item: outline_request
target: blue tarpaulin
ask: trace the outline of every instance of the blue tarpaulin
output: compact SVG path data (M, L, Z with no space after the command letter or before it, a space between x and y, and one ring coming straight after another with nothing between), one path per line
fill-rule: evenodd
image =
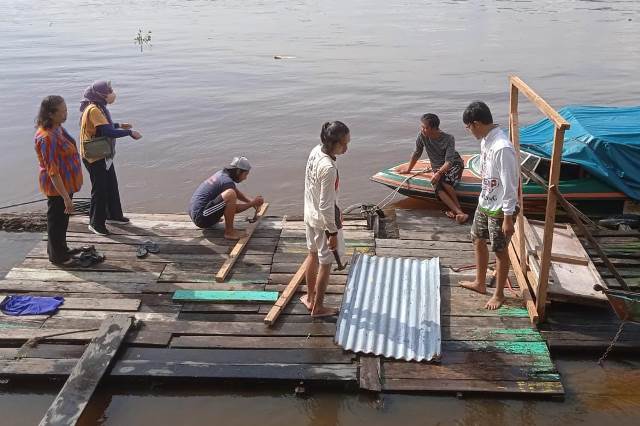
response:
M640 106L632 107L568 106L557 111L570 123L571 128L566 131L562 155L562 160L580 165L591 174L609 184L635 200L640 200L640 117ZM521 129L520 140L521 146L524 151L550 158L552 153L554 125L550 120L546 119Z

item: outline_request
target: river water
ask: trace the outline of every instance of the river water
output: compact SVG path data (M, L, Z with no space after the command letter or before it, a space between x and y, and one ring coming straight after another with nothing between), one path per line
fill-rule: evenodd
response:
M132 122L145 138L119 141L116 163L125 210L143 212L182 212L198 183L235 155L246 155L255 166L243 189L250 195L261 193L272 203L271 213L300 213L304 164L325 120L343 119L353 131L349 153L340 159L343 204L380 201L388 192L367 179L379 169L409 159L422 112L440 114L443 129L456 137L459 152L478 150L461 123L461 113L470 100L483 99L492 107L497 122L507 123L508 75L518 74L557 108L569 104L635 105L640 97L640 3L636 1L550 1L320 0L211 0L0 0L0 206L38 198L32 124L41 98L52 93L64 96L70 109L66 129L78 135L78 105L84 88L95 79L111 79L119 97L111 109L115 120ZM466 424L638 424L640 413L638 362L612 361L602 370L590 359L559 359L559 368L569 395L564 403L495 398L457 399L450 397L386 395L382 404L362 395L315 392L307 399L294 398L290 389L166 386L103 387L91 404L82 424L126 425L279 424L311 425ZM32 387L4 383L0 385L1 425L36 425L53 398L59 385ZM4 234L0 238L0 269L7 269L34 241ZM541 118L529 104L520 102L525 123ZM133 41L139 30L151 33L151 45L139 46ZM276 61L274 54L295 57ZM83 196L90 190L87 177Z
M0 185L2 205L38 198L32 123L42 96L55 93L66 97L70 111L66 127L74 135L78 135L78 105L85 87L95 79L110 79L119 97L111 109L115 120L131 122L145 137L137 143L128 138L119 142L116 163L125 210L143 212L183 212L195 186L235 155L246 155L255 166L243 189L250 195L261 193L272 203L271 213L292 213L301 211L304 165L309 151L318 141L322 122L339 118L349 125L353 134L349 153L340 159L343 204L381 201L387 191L367 178L382 168L409 159L421 114L430 111L440 115L443 129L455 135L459 151L477 151L477 142L466 133L460 115L470 100L483 99L493 108L496 122L507 123L508 75L518 74L556 107L572 104L633 105L640 98L640 1L591 1L569 0L540 1L330 0L193 0L0 0L0 172L4 185ZM138 30L151 31L151 46L140 47L133 42ZM543 118L525 102L521 102L525 121ZM274 55L295 56L291 59L275 60ZM88 177L82 195L89 193Z

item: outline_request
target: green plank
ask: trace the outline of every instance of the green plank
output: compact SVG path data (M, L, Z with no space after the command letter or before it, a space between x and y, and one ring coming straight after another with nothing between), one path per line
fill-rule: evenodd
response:
M214 291L202 290L178 290L174 292L173 300L178 301L244 301L267 302L275 302L278 298L278 292L270 291L226 291L218 290Z

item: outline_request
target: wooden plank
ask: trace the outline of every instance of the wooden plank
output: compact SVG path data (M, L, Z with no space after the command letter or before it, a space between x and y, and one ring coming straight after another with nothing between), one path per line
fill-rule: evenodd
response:
M155 282L161 274L157 272L105 272L82 270L69 271L67 270L48 270L25 268L14 268L6 275L5 279L16 280L32 280L45 281L68 282L95 282L138 283Z
M561 380L555 368L546 364L540 365L532 364L526 365L515 365L487 364L483 365L457 364L444 365L440 364L385 363L384 368L385 380L392 379L407 379L440 381L447 380L466 380L470 379L492 381L548 381Z
M354 360L355 354L346 352L338 348L320 348L312 350L302 349L275 349L265 348L260 350L248 349L235 349L169 348L133 348L129 347L118 359L122 361L141 360L149 361L185 363L190 362L197 363L206 362L216 364L227 364L231 365L250 364L349 364Z
M515 275L517 279L517 284L521 292L521 296L525 303L530 319L533 324L537 324L539 320L538 312L529 287L529 282L521 269L521 264L517 256L517 252L519 246L512 241L508 248L508 252Z
M186 303L181 306L180 313L199 313L203 312L210 313L253 313L258 314L259 306L255 304L224 304L218 303L214 304L192 303Z
M28 347L22 352L21 357L25 358L60 359L79 359L86 349L86 345L82 344L39 344L33 347Z
M253 313L221 312L181 312L178 317L178 320L193 321L229 322L253 322L264 323L264 314ZM285 323L316 323L320 322L329 323L337 323L337 316L332 317L314 318L309 315L283 315L280 320Z
M265 317L263 322L269 326L273 325L282 312L285 307L294 296L303 279L304 279L308 263L308 257L300 267L278 299Z
M57 294L70 292L79 293L124 293L133 294L142 293L143 288L145 288L145 284L137 283L98 282L92 281L64 282L31 280L0 280L0 290L14 292L35 292L39 291L55 293Z
M359 384L360 388L376 392L380 392L382 389L381 364L380 357L367 355L363 355L359 357Z
M549 271L551 267L551 258L557 202L557 193L549 189L547 193L547 202L545 214L545 223L542 248L542 255L540 258L540 272L538 278L538 291L536 295L536 303L540 319L544 320L547 296L547 292L549 277ZM556 127L554 131L554 141L551 159L549 183L550 187L557 186L559 181L563 142L564 142L564 128L560 127Z
M272 327L267 327L263 324L259 323L242 323L238 322L234 323L222 322L218 323L206 321L149 321L143 320L141 323L142 329L152 331L165 332L169 332L175 335L203 335L212 336L216 335L225 336L294 336L298 337L321 336L334 336L335 332L335 324L321 323L279 323Z
M126 315L116 315L104 321L95 339L90 343L80 359L71 372L69 377L40 422L40 426L57 425L75 425L87 404L103 375L106 371L132 324L132 318Z
M186 301L215 302L219 301L224 302L231 302L235 301L242 302L275 302L278 298L278 292L258 291L234 291L212 290L177 290L173 296L173 301Z
M24 342L28 340L37 338L41 341L75 341L84 342L90 340L96 336L96 330L88 329L66 329L60 328L56 329L36 328L11 328L7 329L3 329L0 335L0 342L6 343L13 342Z
M59 309L64 310L92 310L115 311L137 311L139 308L141 303L140 299L112 298L114 299L104 298L87 298L67 297L65 296L64 302Z
M454 392L458 393L463 392L475 393L480 392L515 394L540 394L549 396L560 395L564 395L564 389L562 385L559 381L552 381L548 382L519 380L520 381L502 381L472 380L452 380L448 381L440 380L421 380L392 379L384 381L383 391L402 391L406 392L411 391L421 391Z
M522 174L519 172L518 181L518 205L521 206L515 222L516 230L515 234L517 243L516 251L520 260L519 267L521 271L526 271L526 263L524 233L524 207L522 181ZM509 126L509 136L515 148L517 160L521 158L519 121L518 108L518 104L519 92L517 86L510 84L510 103ZM519 170L522 169L521 164L519 164Z
M238 365L226 364L217 364L209 362L186 362L182 363L170 361L158 362L142 360L138 361L119 361L114 367L111 376L141 377L172 377L189 378L248 379L253 380L260 379L320 381L327 382L355 382L357 378L357 366L353 364L242 364Z
M218 282L224 282L227 276L240 255L247 244L256 228L259 224L267 209L268 209L269 203L263 203L256 215L256 222L249 225L246 230L246 236L240 239L235 246L229 255L229 257L215 276L215 280Z
M274 349L296 349L300 348L305 349L320 349L339 348L334 342L333 336L317 337L311 337L301 336L295 337L279 336L275 337L253 336L178 336L171 339L171 347L180 348L223 348L232 349L236 348L259 349L263 349L267 348Z

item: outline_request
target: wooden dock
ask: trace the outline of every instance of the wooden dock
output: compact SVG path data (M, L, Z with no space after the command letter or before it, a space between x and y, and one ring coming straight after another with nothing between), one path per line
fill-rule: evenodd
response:
M108 374L112 378L233 379L248 381L301 381L380 391L467 393L478 392L552 396L562 395L564 390L542 335L532 327L519 299L509 299L505 307L492 313L482 308L487 298L459 288L456 282L473 274L442 267L442 361L438 364L396 361L346 352L334 344L335 319L312 320L298 298L307 287L303 284L272 328L262 323L273 303L243 303L178 302L171 299L175 290L283 291L305 258L306 250L303 221L264 217L224 283L216 282L215 276L235 244L222 237L222 227L204 231L193 227L187 215L159 214L131 214L132 224L110 226L113 234L105 238L88 232L86 217L75 216L71 221L68 237L70 247L93 244L108 257L106 261L89 269L64 270L50 264L46 257L46 241L42 241L0 283L0 294L63 295L66 302L54 316L20 317L0 316L0 377L68 376L105 318L114 313L130 314L136 320ZM474 263L468 228L447 220L401 210L398 214L399 239L375 239L364 220L347 220L344 228L349 256L354 250L388 256L441 257L441 265L456 268ZM339 306L349 270L332 275L326 299L329 305ZM160 251L143 259L136 258L136 246L148 240L158 243ZM43 338L35 345L23 345L35 337Z

